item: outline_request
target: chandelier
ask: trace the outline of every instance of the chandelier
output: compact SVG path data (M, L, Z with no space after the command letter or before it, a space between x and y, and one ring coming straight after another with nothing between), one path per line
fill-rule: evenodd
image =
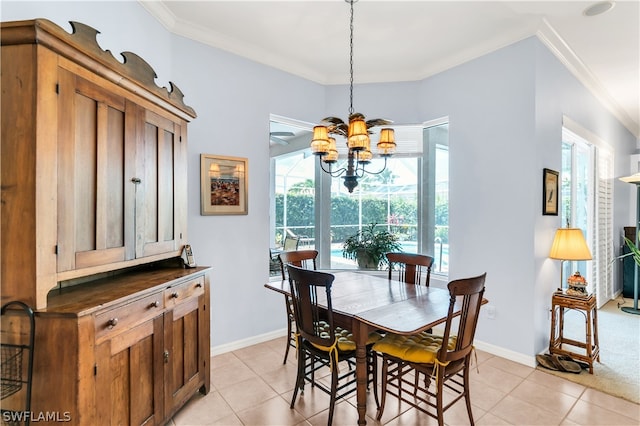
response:
M345 186L350 194L358 184L358 180L366 174L378 174L383 172L387 165L387 160L395 151L396 147L394 130L390 128L381 128L377 150L380 156L384 158L384 166L380 170L372 172L366 168L371 162L373 156L370 145L371 127L390 125L391 121L383 119L374 119L366 121L364 115L353 110L353 21L354 12L353 5L357 0L345 0L350 6L350 100L348 124L336 117L328 117L323 119L321 125L314 126L311 144L312 153L318 156L320 165L322 170L334 177L343 176ZM338 135L345 138L348 150L347 167L332 170L332 165L338 162L338 152L336 146L336 139L329 135Z

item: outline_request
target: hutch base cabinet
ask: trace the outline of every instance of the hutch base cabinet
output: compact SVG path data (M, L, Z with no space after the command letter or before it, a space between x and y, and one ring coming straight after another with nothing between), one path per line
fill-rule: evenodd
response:
M209 284L208 268L155 267L154 269L130 272L51 292L46 309L36 311L36 342L32 405L33 413L58 413L77 425L125 425L164 424L196 392L208 393L210 385L209 344Z

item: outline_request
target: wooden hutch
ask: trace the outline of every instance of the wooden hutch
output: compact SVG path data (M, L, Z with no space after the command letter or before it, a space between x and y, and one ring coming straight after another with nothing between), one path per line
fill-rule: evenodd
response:
M72 35L47 19L1 23L1 122L1 301L22 300L36 309L36 335L31 416L42 419L43 413L51 424L62 418L76 425L135 424L164 424L197 391L208 393L210 384L209 267L185 269L179 258L187 237L187 123L196 117L195 111L183 103L183 93L172 83L170 90L156 86L154 70L137 55L124 51L122 63L98 46L95 29L72 21Z

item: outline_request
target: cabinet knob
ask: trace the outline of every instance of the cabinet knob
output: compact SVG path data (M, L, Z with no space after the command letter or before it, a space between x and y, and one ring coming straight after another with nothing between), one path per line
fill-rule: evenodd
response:
M110 318L107 323L107 327L110 329L114 327L118 324L118 318Z
M151 308L158 308L160 306L160 302L156 300L157 301L152 302L149 306Z
M140 184L142 179L138 178L135 177L131 179L131 182L135 184Z
M169 362L169 351L167 350L166 349L163 353L164 362L167 363Z
M180 297L179 296L178 292L173 292L170 297L175 299L176 298Z

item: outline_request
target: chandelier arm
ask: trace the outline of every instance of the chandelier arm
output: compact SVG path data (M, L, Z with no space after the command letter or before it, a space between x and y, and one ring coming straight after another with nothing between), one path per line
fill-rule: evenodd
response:
M348 170L345 168L341 168L334 171L331 170L331 166L330 165L328 170L324 168L322 159L319 156L319 163L322 170L324 172L328 174L333 177L338 177L345 173Z
M386 170L387 164L387 157L384 157L384 164L382 168L380 170L376 172L372 172L365 169L365 165L360 163L358 163L358 165L363 173L358 177L363 177L365 173L371 175L376 175L381 173Z

